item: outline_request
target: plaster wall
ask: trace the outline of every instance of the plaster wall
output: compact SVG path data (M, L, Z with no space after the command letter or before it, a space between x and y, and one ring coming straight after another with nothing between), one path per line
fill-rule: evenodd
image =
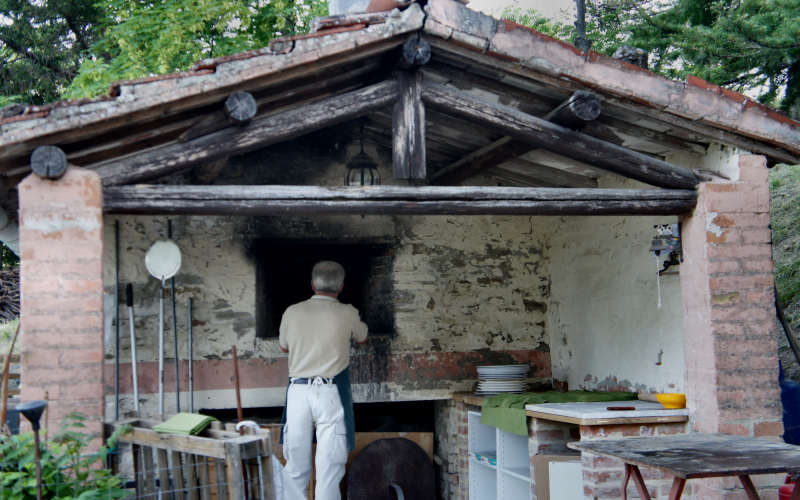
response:
M654 254L648 250L654 234L653 225L677 222L675 218L663 217L571 217L559 219L554 225L550 247L551 294L549 303L550 341L553 376L556 380L566 381L571 389L629 390L636 391L682 392L684 385L684 362L680 280L674 267L660 277L661 307L658 306L657 264Z
M477 216L403 216L172 217L173 239L182 250L183 264L176 278L178 351L182 409L188 406L187 300L194 300L195 408L234 408L232 347L235 343L239 352L243 403L247 407L278 406L283 404L287 366L276 339L256 338L256 258L252 243L258 239L379 240L393 245L392 275L395 333L392 337L377 337L351 351L355 401L383 401L448 398L453 391L472 390L477 378L476 364L531 363L531 383L547 385L554 379L569 382L569 387L681 390L683 381L682 335L678 276L669 274L662 278L662 309L657 308L656 262L648 250L655 223L675 222L672 218ZM113 404L115 331L114 314L114 221L120 221L120 385L122 413L132 410L128 316L123 295L125 283L133 283L140 392L145 414L154 414L157 407L157 323L159 283L147 273L143 257L152 243L167 236L167 217L105 217L106 391L109 411ZM223 184L296 184L341 185L345 162L358 151L351 130L306 138L230 160L217 182ZM168 414L175 407L174 353L170 293L166 290L166 352L165 389ZM392 182L390 152L367 145L367 152L379 162L384 185ZM616 176L608 176L602 187L628 187Z
M355 401L429 399L446 398L454 390L471 390L476 378L474 365L490 363L531 362L531 381L546 383L550 380L546 317L549 280L543 233L531 217L362 217L299 218L173 217L173 239L182 250L182 267L176 278L177 324L183 410L188 406L187 394L188 325L187 300L192 296L195 373L195 408L234 408L231 349L235 343L239 354L244 406L282 406L287 360L279 350L277 339L255 337L255 260L248 248L253 237L382 238L395 242L393 289L395 301L395 336L371 339L366 346L354 347L352 363ZM114 221L120 221L120 289L132 282L134 290L134 312L140 391L145 413L154 414L157 408L157 326L159 282L148 274L144 264L145 253L154 241L167 237L166 217L105 217L105 248L114 249ZM113 404L113 359L115 336L113 300L115 253L105 252L106 327L106 377L107 405ZM120 343L122 414L132 410L128 313L121 295ZM170 293L167 288L165 304L167 413L174 409L174 351Z

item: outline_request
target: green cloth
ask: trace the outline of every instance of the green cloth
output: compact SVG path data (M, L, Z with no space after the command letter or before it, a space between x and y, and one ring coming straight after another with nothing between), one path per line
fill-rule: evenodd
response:
M203 431L211 422L217 420L214 417L191 413L178 413L165 421L154 426L153 430L162 433L170 433L188 435L196 435Z
M543 392L516 394L500 394L489 398L483 401L482 408L481 423L523 436L528 436L527 420L525 410L525 406L529 404L581 402L594 402L632 400L637 399L637 394L630 392L571 391L565 392L549 391Z

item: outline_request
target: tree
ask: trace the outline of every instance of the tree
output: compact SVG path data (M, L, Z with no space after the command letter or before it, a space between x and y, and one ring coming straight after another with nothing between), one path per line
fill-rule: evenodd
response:
M218 57L254 48L266 46L271 38L307 31L312 18L327 13L326 0L273 0L269 2L238 0L173 0L169 1L121 0L105 1L106 10L102 36L90 47L77 75L64 95L71 98L92 97L104 93L114 81L187 70L195 62L205 58Z
M16 101L32 104L40 104L57 100L65 87L77 75L80 53L94 43L97 33L96 27L103 14L92 2L80 0L44 1L0 0L0 97L0 106Z
M719 85L755 96L759 101L786 111L795 117L800 117L800 0L652 0L645 2L629 0L587 1L587 33L594 50L610 55L621 45L630 45L647 50L650 54L650 69L671 78L682 79L691 73ZM548 33L556 36L565 31L572 40L574 28L563 25ZM510 19L537 28L519 16L520 12L509 11ZM532 19L537 15L528 13Z

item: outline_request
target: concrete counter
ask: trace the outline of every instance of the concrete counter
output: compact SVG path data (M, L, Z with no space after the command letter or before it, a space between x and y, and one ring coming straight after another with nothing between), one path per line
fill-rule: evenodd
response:
M555 403L549 403L526 405L526 414L530 417L553 421L582 425L606 425L644 423L660 423L683 422L688 420L688 409L664 409L660 403L637 400L626 400L628 401ZM608 410L607 407L633 407L633 410Z

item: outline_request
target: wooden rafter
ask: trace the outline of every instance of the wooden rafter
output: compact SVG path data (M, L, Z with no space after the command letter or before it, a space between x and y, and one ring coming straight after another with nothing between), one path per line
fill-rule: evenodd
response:
M250 151L281 142L353 119L391 104L397 98L397 85L395 81L389 80L383 82L315 102L311 104L277 113L253 120L245 127L230 127L180 143L172 143L91 166L97 170L106 185L116 185L152 179L182 170L198 164Z
M496 168L504 162L514 159L530 150L530 144L505 136L438 171L432 178L432 183L443 185L460 183L470 177L488 169ZM547 114L544 119L565 127L580 129L597 118L601 111L601 105L597 97L590 93L583 91L577 91L566 100ZM553 175L544 178L557 178L557 181L550 183L534 176L527 180L528 184L532 183L563 187L594 187L597 183L592 179L577 179L578 175L572 174L576 183L572 185L563 183L554 171ZM503 176L507 180L520 176L525 177L530 173L517 172L513 175L506 171ZM556 170L550 167L541 167L547 170ZM500 172L492 172L494 176Z
M442 85L425 85L423 91L423 101L428 105L446 112L469 118L480 124L500 131L515 139L556 152L565 156L589 163L594 166L659 187L684 189L697 187L698 179L692 171L626 148L600 140L591 136L559 126L542 119L502 105L484 102L461 92L454 91Z
M133 186L111 186L104 189L104 211L109 213L145 214L242 215L281 215L289 213L298 215L343 214L463 214L587 215L674 215L692 211L698 194L692 190L660 189L641 190L536 188L406 186L371 186L362 188L299 186L201 186L137 185Z

